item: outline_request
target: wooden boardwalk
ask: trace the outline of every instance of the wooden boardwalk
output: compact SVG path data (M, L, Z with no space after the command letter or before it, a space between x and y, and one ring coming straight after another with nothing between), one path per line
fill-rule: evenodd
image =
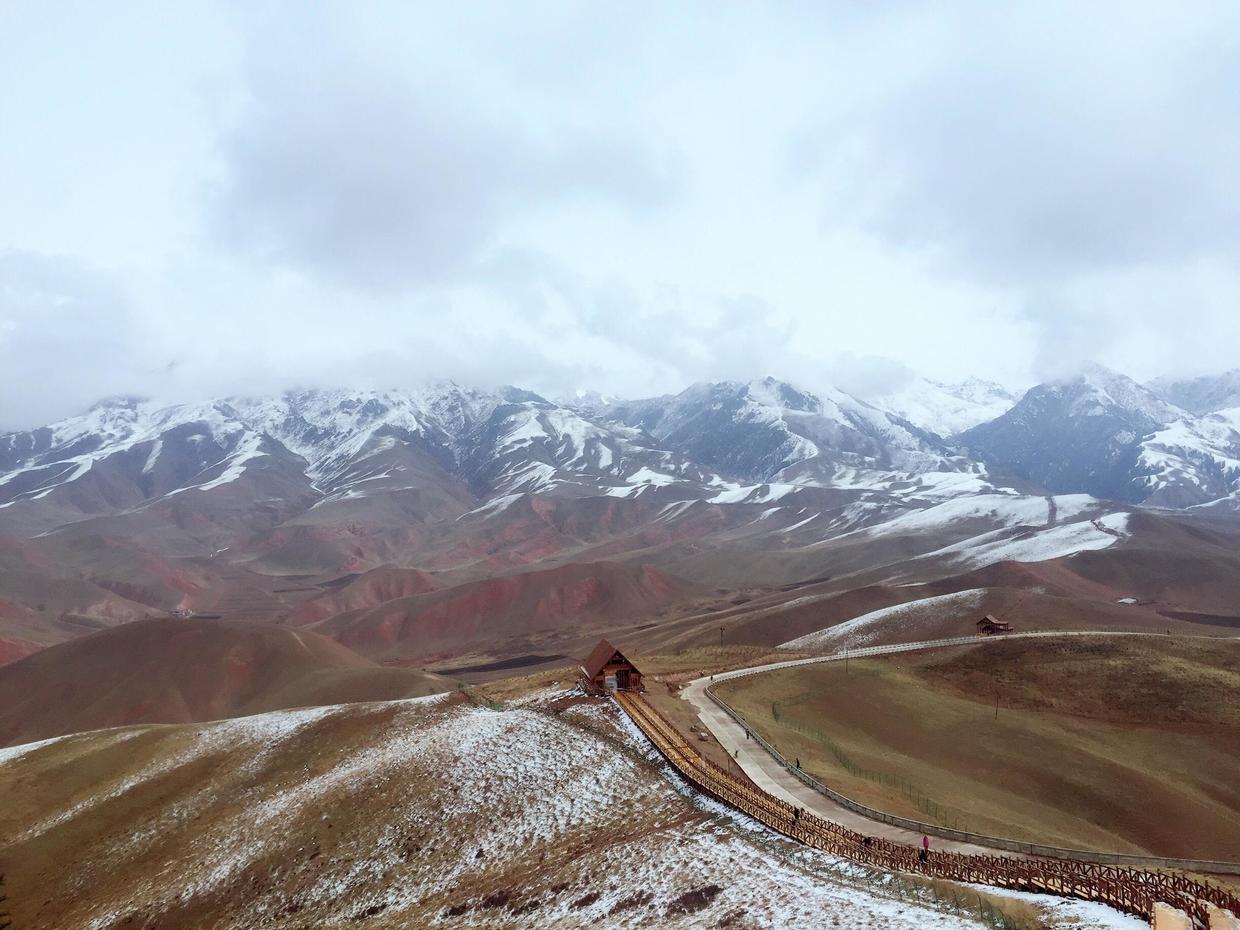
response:
M880 837L867 835L819 817L740 780L706 758L674 726L638 694L617 691L616 701L674 769L695 788L810 847L885 870L1094 901L1151 920L1155 902L1168 903L1206 925L1208 903L1240 916L1240 900L1225 889L1177 873L1137 869L1068 860L932 851L923 860L921 848Z

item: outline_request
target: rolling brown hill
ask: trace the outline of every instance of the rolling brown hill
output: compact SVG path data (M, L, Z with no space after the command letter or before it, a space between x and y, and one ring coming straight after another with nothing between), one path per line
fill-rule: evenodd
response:
M341 613L313 627L365 655L408 658L434 655L449 649L459 653L468 648L497 648L506 641L521 641L539 633L570 630L576 632L632 623L636 618L652 619L665 609L706 594L700 586L665 573L651 565L612 562L569 563L552 568L484 579L440 590L389 600L375 607Z
M293 707L420 696L450 689L445 679L415 669L382 668L345 647L315 633L251 623L196 619L158 619L137 621L39 651L0 669L0 745L10 745L75 732L140 723L185 723L227 718Z
M422 570L382 567L351 577L341 578L339 584L331 582L331 589L305 602L290 614L289 621L297 626L311 623L349 611L364 610L395 599L428 593L444 586L433 574Z
M703 927L882 927L886 930L977 930L976 911L899 899L894 882L859 883L837 860L698 808L666 779L645 743L606 701L578 700L573 707L537 691L514 706L472 705L459 698L362 704L268 714L195 726L128 727L0 752L0 859L16 930L187 928L301 930L305 928L528 927L696 930ZM1119 926L1057 918L1073 906L1058 900L1044 925L1062 930Z

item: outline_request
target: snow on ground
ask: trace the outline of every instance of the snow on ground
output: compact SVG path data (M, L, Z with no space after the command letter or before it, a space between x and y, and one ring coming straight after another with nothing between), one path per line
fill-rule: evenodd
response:
M1085 551L1105 549L1115 544L1126 534L1127 514L1119 513L1105 516L1097 520L1087 520L1057 525L1048 529L1033 531L1013 536L1005 529L975 537L927 554L922 558L949 557L962 568L969 569L981 568L1000 561L1037 562L1066 557Z
M764 484L739 486L726 489L707 499L707 503L770 503L778 500L801 489L803 485L782 483Z
M96 785L94 793L75 804L63 807L48 817L32 824L14 839L18 842L36 837L66 822L87 814L93 807L122 797L138 785L154 780L200 757L239 743L249 743L255 746L242 770L248 772L254 771L261 766L264 756L299 729L316 721L328 712L330 708L311 708L303 710L285 711L237 718L204 725L190 737L190 745L178 752L164 752L133 772L117 774L115 778L102 777ZM105 740L115 743L138 736L149 728L121 728L99 732ZM38 749L56 743L58 739L34 744Z
M1150 473L1143 479L1152 492L1170 486L1190 485L1204 493L1223 496L1240 487L1240 408L1220 411L1202 417L1177 420L1142 440L1139 466Z
M781 644L780 648L814 650L841 648L854 648L870 645L881 636L897 631L913 633L927 618L935 619L943 612L972 612L979 607L985 592L980 588L966 591L924 598L872 611L842 623L802 636ZM911 640L920 638L912 634Z
M929 499L954 497L966 494L994 493L997 489L988 481L984 466L977 466L979 472L967 471L926 471L915 476L915 484L907 493L912 496Z
M42 740L0 748L0 766L13 762L32 752L49 746L77 742L84 748L97 749L107 744L109 737L115 742L120 742L138 735L143 731L139 728L124 728L105 732L97 731L85 734L72 734L54 737Z
M36 896L54 906L56 927L109 930L141 920L171 926L254 927L361 926L461 926L618 927L807 926L964 929L983 926L973 916L937 907L918 886L801 847L706 798L684 804L686 791L638 731L608 702L583 699L555 715L547 702L573 698L573 691L552 687L508 709L487 709L443 698L285 711L207 725L126 729L38 744L0 756L0 781L6 792L0 851L16 862L48 840L59 845L60 867L39 872ZM38 813L38 781L75 762L60 752L131 733L142 736L130 769L114 772L95 794L62 811Z
M625 481L632 485L644 485L665 486L675 483L676 479L672 476L656 471L648 467L643 466L628 476Z
M233 466L240 466L257 455L258 436L235 418L234 413L226 404L203 403L158 407L152 403L139 401L102 402L85 414L49 425L46 446L19 463L14 470L0 476L0 487L25 476L37 474L39 483L18 493L3 507L21 500L40 500L57 488L76 481L105 459L146 446L142 471L147 474L154 468L163 450L161 435L175 426L198 424L202 437L232 451L218 465L228 463L225 474L233 474ZM207 485L213 487L226 482L222 475Z
M944 437L948 437L1000 416L1012 407L1018 397L998 384L973 378L959 384L945 384L922 378L916 378L896 389L864 398L876 407L900 417L923 429Z
M1057 919L1080 930L1148 930L1149 925L1146 921L1093 902L1057 898L1053 896L1005 889L996 889L982 886L992 896L1028 902L1044 908Z
M264 455L261 449L263 438L259 433L243 433L233 452L222 460L209 468L215 468L221 465L226 466L220 475L203 483L173 490L164 496L169 497L187 490L207 491L238 480L244 473L247 463Z
M993 488L975 475L962 473L957 481L940 480L936 479L929 486L934 493L924 495L919 487L900 492L904 498L899 503L907 509L884 520L834 537L838 539L855 533L868 537L882 537L966 530L970 524L988 523L993 527L1046 527L1053 520L1057 523L1102 511L1104 503L1087 494L1044 496L1025 495ZM914 506L927 499L935 502L925 507ZM979 485L987 489L986 493L972 493ZM871 520L874 510L873 505L869 505Z
M458 521L473 516L496 515L506 510L513 504L525 496L524 491L497 497L480 507L471 510L457 518Z
M939 530L969 520L986 520L1004 526L1029 525L1046 525L1050 515L1050 508L1046 498L1011 494L990 493L953 498L923 509L913 510L866 530L869 535L876 536L899 535Z

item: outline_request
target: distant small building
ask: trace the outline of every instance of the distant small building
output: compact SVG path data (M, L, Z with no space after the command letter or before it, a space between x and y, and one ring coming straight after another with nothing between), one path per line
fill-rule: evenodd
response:
M618 690L633 691L644 691L642 672L617 649L605 639L602 639L582 664L580 671L583 686L588 691L599 693Z
M981 619L977 621L978 632L983 635L992 635L1012 632L1012 628L1009 622L1000 620L989 614L987 614Z

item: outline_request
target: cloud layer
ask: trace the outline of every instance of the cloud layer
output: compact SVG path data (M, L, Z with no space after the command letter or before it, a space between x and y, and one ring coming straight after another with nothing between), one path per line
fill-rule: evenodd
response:
M871 390L919 371L945 381L979 374L1019 386L1093 358L1141 377L1235 367L1240 336L1240 98L1234 3L1038 5L1020 10L970 1L923 11L909 4L754 7L637 5L618 10L554 3L473 5L461 10L342 4L185 5L174 14L86 7L68 19L33 3L15 10L0 44L0 410L0 427L36 424L118 391L184 398L314 384L402 385L445 376L478 383L517 382L551 394L585 387L632 395L676 390L692 380L777 374L815 386L838 383Z

